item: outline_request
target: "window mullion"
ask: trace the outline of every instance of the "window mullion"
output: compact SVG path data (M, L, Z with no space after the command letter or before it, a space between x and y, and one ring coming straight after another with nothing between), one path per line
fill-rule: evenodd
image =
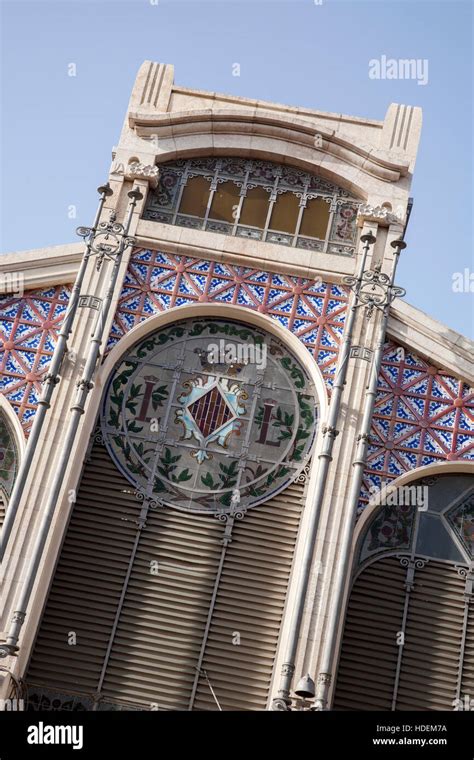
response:
M217 188L219 176L222 164L221 160L217 160L216 166L213 178L211 182L210 188L210 192L205 214L202 226L202 229L205 230L207 224L212 203Z
M273 209L275 203L277 198L277 193L281 172L276 175L270 197L269 202L269 206L266 219L265 224L262 235L262 240L266 240Z
M189 164L187 163L184 170L183 174L180 180L180 187L178 193L176 204L172 219L172 224L176 224L177 215L178 215L184 189L187 184L189 176Z
M334 218L337 207L337 192L335 192L332 199L330 206L330 211L328 223L324 245L323 252L327 252Z
M231 233L232 236L236 236L238 226L240 221L240 217L244 200L247 194L248 187L250 174L253 163L247 162L245 174L240 189L239 197L239 201L236 215Z
M241 186L239 196L239 202L237 208L237 213L235 217L233 226L231 234L234 236L236 235L237 228L239 224L243 203L247 193L248 184L247 183L248 177L247 174Z
M292 247L296 247L298 238L299 235L304 211L307 205L308 195L308 191L310 178L309 174L305 180L305 181L303 190L301 194L297 193L300 197L299 211L295 229L295 232L292 243Z

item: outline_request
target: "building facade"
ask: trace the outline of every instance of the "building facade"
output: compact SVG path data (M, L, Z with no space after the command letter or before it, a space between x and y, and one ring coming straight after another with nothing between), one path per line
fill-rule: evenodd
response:
M472 343L403 301L391 275L402 251L421 124L420 108L393 104L382 121L295 108L177 87L172 66L147 62L139 70L94 227L80 229L84 242L2 256L0 270L9 287L0 301L1 359L0 518L4 524L0 633L2 698L23 695L30 709L145 710L382 709L463 709L465 696L474 694L474 616L472 603L474 520L474 414ZM316 703L310 686L297 685L308 674L316 683Z

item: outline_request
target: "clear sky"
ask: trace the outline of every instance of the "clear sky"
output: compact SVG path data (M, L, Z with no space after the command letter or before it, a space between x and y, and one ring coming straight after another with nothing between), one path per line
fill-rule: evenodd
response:
M1 139L2 188L0 250L15 251L76 241L75 227L92 222L97 200L96 187L105 181L137 70L145 59L175 64L175 81L183 86L382 120L391 101L423 107L424 124L412 191L414 206L397 282L407 289L407 300L458 331L473 335L473 295L466 281L462 292L453 292L453 275L467 269L474 279L473 244L473 6L471 2L418 0L321 0L248 0L211 2L171 0L66 0L25 2L0 0L2 31L1 85L3 129ZM369 60L382 57L428 59L428 83L398 79L373 80L369 76ZM234 63L240 63L240 77L232 76ZM76 65L76 77L68 76L68 65ZM69 218L70 206L76 206L76 218Z

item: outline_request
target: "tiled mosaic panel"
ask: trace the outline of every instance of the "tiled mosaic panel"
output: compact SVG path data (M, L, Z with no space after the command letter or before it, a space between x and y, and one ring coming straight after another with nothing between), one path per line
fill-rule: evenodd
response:
M47 372L67 305L69 294L69 286L57 286L44 290L29 291L22 298L6 297L0 298L0 391L12 405L25 431L30 429L41 391L42 380Z
M444 372L394 343L387 343L378 384L378 393L375 406L368 460L361 500L361 509L370 498L370 487L375 487L378 491L385 481L390 481L406 472L422 466L445 460L474 459L474 390L458 379Z
M131 258L108 344L109 349L130 329L150 316L176 306L205 302L234 304L252 309L268 315L297 336L313 355L329 387L332 385L347 304L347 291L342 287L287 275L275 274L264 271L147 250L137 250Z
M338 286L318 285L309 280L144 250L135 252L126 276L108 345L109 349L132 327L152 315L171 307L196 302L217 302L238 304L267 314L298 336L316 359L330 388L332 384L346 305L346 294ZM464 383L390 342L386 349L374 417L368 463L361 498L361 507L365 506L370 496L369 487L380 488L381 484L417 467L439 461L474 458L474 393ZM48 369L68 299L69 286L59 286L45 290L30 291L22 298L1 297L0 302L0 390L12 405L27 434L30 428L41 389L41 382Z

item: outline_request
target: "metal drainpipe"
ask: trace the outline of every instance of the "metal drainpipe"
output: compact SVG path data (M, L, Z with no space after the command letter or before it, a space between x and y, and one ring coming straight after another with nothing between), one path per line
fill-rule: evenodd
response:
M357 277L352 280L354 294L351 308L346 323L345 332L338 363L338 367L332 392L327 423L323 430L323 439L322 448L318 458L318 475L315 494L310 508L311 514L306 543L296 593L296 602L293 609L289 636L282 671L278 695L272 702L271 710L288 710L290 703L290 690L295 664L299 635L310 576L320 512L325 490L335 439L338 434L337 426L340 412L342 394L345 385L352 341L355 318L358 305L358 297L369 249L377 241L370 231L361 237L364 246Z
M29 564L8 632L6 643L0 645L0 657L6 657L18 652L18 640L38 571L49 530L70 458L80 421L88 395L93 385L92 381L105 331L106 322L113 296L123 253L132 241L128 234L136 202L144 197L137 188L127 193L130 200L125 226L113 222L108 238L113 244L101 242L96 251L102 256L113 255L115 260L110 277L107 291L98 315L87 358L82 379L77 383L78 389L75 401L70 411L71 414L65 440L57 466L49 497L46 504ZM101 232L101 237L108 237ZM101 257L97 265L100 266Z
M78 228L78 234L89 239L75 281L49 369L44 379L45 384L38 405L30 435L7 508L4 522L0 537L0 563L3 559L8 542L34 456L45 419L46 413L49 408L55 386L60 380L59 374L63 359L67 349L67 342L77 310L81 290L88 262L91 255L93 239L97 229L106 197L110 196L113 192L108 184L97 188L101 196L95 219L92 228Z
M196 672L192 687L191 694L187 710L193 710L194 703L202 671L202 666L205 654L216 601L228 546L232 539L232 534L235 518L235 512L228 513L219 517L226 525L222 541L222 547L220 559L214 582L212 597L209 606L205 629L202 640L197 664L195 668ZM218 704L216 696L211 687L214 698ZM244 513L243 511L239 513L241 520Z
M404 294L404 290L393 285L400 252L407 244L402 240L395 240L390 244L394 249L394 258L391 273L385 285L386 292L378 338L371 369L370 379L367 389L361 430L357 440L356 456L352 464L353 470L350 493L348 501L349 505L342 530L341 548L336 568L336 586L332 594L332 603L324 641L321 664L317 682L317 691L314 710L327 710L328 695L332 679L332 670L339 625L344 615L342 607L350 564L352 539L369 444L373 412L378 386L378 379L382 362L390 306L395 297Z

